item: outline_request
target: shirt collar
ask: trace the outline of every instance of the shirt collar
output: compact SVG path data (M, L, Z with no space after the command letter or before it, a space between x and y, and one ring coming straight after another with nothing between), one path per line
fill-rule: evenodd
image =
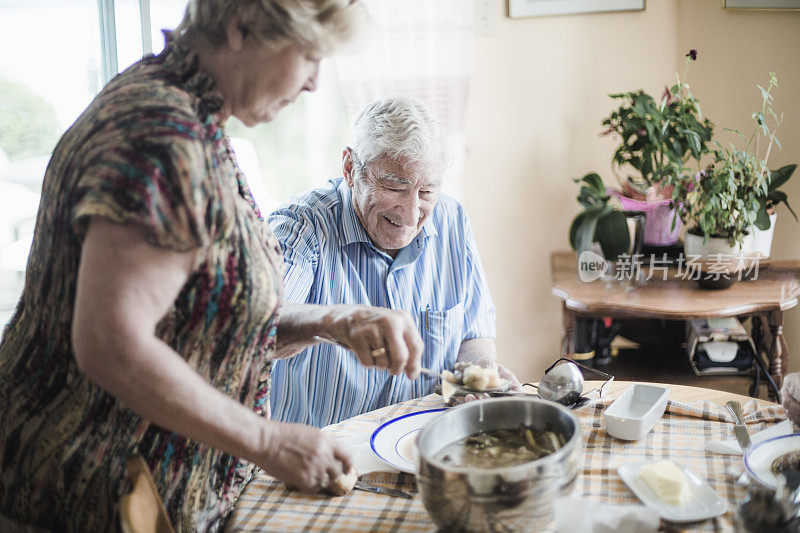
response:
M338 192L341 200L342 238L344 246L359 242L363 242L372 245L372 242L369 236L357 215L353 206L351 190L344 179L342 177L338 187ZM424 224L420 233L424 239L439 234L433 221L435 212L438 207L438 201L434 211L428 218ZM414 240L420 237L419 234Z

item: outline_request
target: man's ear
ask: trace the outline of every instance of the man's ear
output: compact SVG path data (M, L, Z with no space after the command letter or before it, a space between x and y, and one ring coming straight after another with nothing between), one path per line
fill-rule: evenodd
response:
M227 26L226 29L227 40L229 48L234 51L239 51L242 49L245 36L243 31L246 31L242 25L240 19L237 17L232 17Z
M355 171L352 150L350 147L345 147L343 151L342 160L342 167L344 179L348 187L353 188L354 180L354 173Z

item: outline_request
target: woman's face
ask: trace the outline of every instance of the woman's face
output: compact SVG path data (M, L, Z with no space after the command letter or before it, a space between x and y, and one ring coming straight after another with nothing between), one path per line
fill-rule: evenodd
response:
M316 90L321 57L302 52L290 44L276 51L264 49L263 47L246 42L238 52L238 64L242 72L242 78L237 95L232 103L232 113L248 127L273 120L281 109L296 99L301 92Z
M444 166L433 163L410 163L388 159L384 157L363 166L347 148L344 153L343 168L347 184L352 190L354 210L375 246L393 257L415 238L430 215L438 199Z

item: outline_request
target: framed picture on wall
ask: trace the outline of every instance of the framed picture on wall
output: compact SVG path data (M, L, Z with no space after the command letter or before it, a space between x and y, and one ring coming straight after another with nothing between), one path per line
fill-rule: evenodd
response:
M774 10L778 11L785 10L800 10L800 0L723 0L723 4L726 9L751 10Z
M548 16L570 14L645 10L645 0L509 0L509 17L516 18L535 16Z

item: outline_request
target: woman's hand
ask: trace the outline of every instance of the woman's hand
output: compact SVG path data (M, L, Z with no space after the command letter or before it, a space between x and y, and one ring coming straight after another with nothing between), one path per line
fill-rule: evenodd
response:
M405 372L411 380L418 378L420 362L424 344L408 312L378 307L362 306L353 306L347 309L341 310L332 328L334 340L350 348L364 366L388 369L390 373L394 375Z
M781 390L782 404L786 411L789 419L796 425L800 425L800 373L792 373L785 376L783 380L783 384Z
M283 481L288 486L306 492L316 492L326 487L342 474L348 474L352 466L352 461L346 449L329 435L316 428L299 424L273 422L266 425L267 437L264 441L265 451L262 457L256 457L255 462L269 474Z

